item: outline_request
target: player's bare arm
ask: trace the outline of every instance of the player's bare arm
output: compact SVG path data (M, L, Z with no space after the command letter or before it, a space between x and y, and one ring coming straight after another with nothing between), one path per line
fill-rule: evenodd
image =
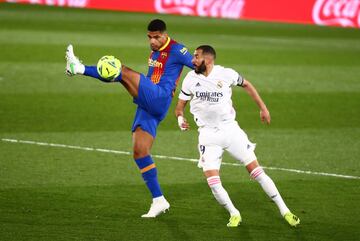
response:
M260 109L260 115L261 121L267 124L270 124L271 118L270 114L265 104L258 93L256 89L251 83L250 81L244 79L242 86L245 90L252 98L256 103Z
M184 110L186 106L188 101L179 99L177 105L175 109L175 116L177 117L178 123L179 126L181 130L188 130L190 127L189 123L187 121L184 117Z

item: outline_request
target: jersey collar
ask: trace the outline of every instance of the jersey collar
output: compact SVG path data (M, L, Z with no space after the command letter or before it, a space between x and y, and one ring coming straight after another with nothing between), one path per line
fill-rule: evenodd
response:
M164 43L164 47L163 45L159 50L159 51L163 51L169 44L171 39L170 38L169 36L165 44Z

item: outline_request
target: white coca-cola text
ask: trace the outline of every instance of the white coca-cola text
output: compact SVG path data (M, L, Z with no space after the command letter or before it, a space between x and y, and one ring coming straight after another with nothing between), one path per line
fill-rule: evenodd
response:
M53 6L63 6L74 7L78 7L82 8L87 6L88 0L26 0L28 1L20 0L7 0L7 2L14 2L12 3L21 2L27 2L31 4L39 4Z
M155 0L155 8L157 12L162 13L166 13L188 15L210 17L233 18L240 18L242 15L242 11L246 0Z
M331 25L347 27L360 27L360 0L316 0L313 9L312 14L314 22L319 25Z

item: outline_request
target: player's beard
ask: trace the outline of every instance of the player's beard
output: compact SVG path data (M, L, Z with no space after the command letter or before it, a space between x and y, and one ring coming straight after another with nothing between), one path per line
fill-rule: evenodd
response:
M150 45L150 49L153 51L157 51L160 49L158 47L154 45Z
M201 64L200 65L195 67L195 70L194 70L196 74L201 74L205 73L206 69L205 61L203 60Z

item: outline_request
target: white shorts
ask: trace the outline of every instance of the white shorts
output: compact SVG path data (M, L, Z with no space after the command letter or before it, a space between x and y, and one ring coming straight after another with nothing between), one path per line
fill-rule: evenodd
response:
M245 132L241 129L236 121L234 122L223 124L217 128L213 128L203 127L199 128L199 145L198 145L200 156L198 167L203 169L203 171L212 170L220 170L221 163L224 150L228 152L237 160L245 166L257 159L254 152L256 144L250 142Z

